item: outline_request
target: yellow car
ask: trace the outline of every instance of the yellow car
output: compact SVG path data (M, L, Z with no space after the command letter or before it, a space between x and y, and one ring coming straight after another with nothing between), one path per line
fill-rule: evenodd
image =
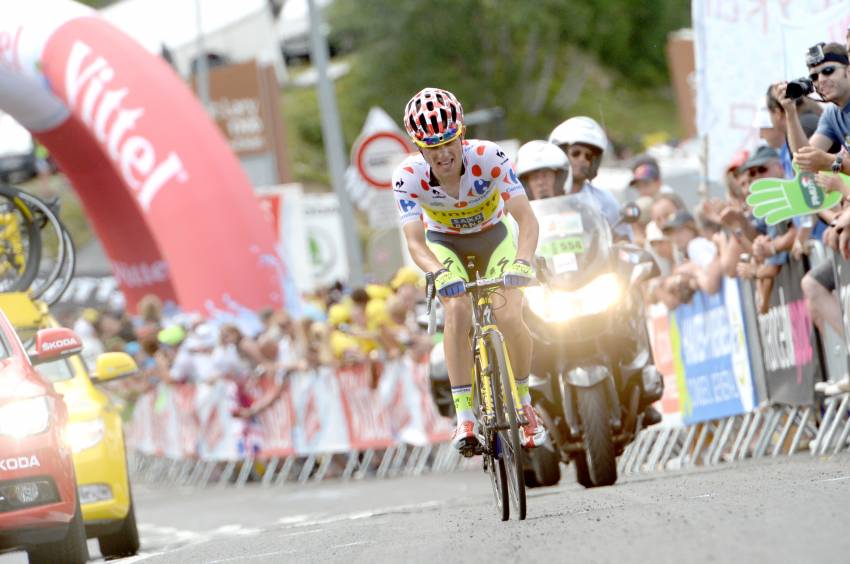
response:
M130 488L121 416L118 409L102 391L97 388L97 384L135 373L138 369L135 361L127 353L106 353L98 356L96 370L91 374L78 354L67 359L39 365L36 370L52 382L56 391L63 395L69 414L69 422L65 432L66 440L72 450L81 507L88 538L97 537L102 554L106 558L135 555L139 548L139 540ZM25 293L1 293L0 307L12 323L25 347L30 348L32 340L39 329L59 326L49 314L45 304L33 301Z

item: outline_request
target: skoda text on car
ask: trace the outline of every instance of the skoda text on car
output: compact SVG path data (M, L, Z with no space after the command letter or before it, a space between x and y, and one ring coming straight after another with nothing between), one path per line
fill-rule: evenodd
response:
M68 420L64 434L65 441L72 454L86 536L98 538L101 552L106 557L128 556L138 552L139 541L131 495L125 452L123 429L119 411L97 384L133 373L138 369L130 356L124 353L106 353L97 357L95 370L91 374L78 353L51 363L40 364L37 369L43 377L49 381L64 400L68 413ZM0 294L0 309L7 315L20 339L28 345L40 331L56 325L43 304L30 300L26 294Z
M65 441L64 433L68 419L68 410L62 397L34 366L81 351L81 341L68 329L45 329L35 334L35 352L28 355L7 316L0 312L0 550L24 548L29 552L30 562L84 562L88 555L83 521L76 489L74 466L71 450Z

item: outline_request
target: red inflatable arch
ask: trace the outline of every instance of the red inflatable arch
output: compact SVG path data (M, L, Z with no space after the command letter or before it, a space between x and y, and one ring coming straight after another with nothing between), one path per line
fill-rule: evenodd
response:
M223 138L192 93L170 67L86 7L67 0L29 0L25 2L3 2L0 16L0 108L15 117L43 143L72 183L110 259L116 277L131 307L145 294L154 293L188 311L210 312L283 305L283 274L271 227L265 222L248 179Z

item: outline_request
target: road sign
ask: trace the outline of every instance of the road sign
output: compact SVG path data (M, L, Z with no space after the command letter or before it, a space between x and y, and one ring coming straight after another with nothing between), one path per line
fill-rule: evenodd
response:
M413 150L407 139L399 133L392 131L379 131L366 136L355 144L353 161L358 172L365 182L378 189L390 189L392 176L397 165Z

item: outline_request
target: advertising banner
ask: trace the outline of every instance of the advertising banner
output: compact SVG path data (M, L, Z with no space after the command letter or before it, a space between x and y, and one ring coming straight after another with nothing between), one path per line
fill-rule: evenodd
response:
M669 328L674 368L676 373L683 421L687 424L741 414L753 409L755 400L752 374L740 300L738 281L727 277L723 282L722 290L713 295L708 295L701 292L696 293L691 303L679 306L671 315Z
M195 458L214 461L295 456L385 448L397 444L420 446L448 441L453 429L452 421L440 416L430 394L427 362L405 356L387 362L381 370L377 388L372 388L372 366L365 364L338 369L322 368L291 374L280 384L266 377L246 384L240 392L234 380L226 378L210 383L161 384L139 397L135 403L131 422L126 427L127 446L143 454L168 457L172 459ZM271 395L277 395L270 405L251 418L235 417L237 407L245 407L242 396L249 397L251 402L263 401Z
M330 192L319 194L304 194L303 199L304 219L314 284L318 286L324 286L332 284L339 280L348 280L349 273L344 233L338 197Z
M650 306L647 322L654 362L657 369L664 381L664 389L662 398L654 405L662 415L662 426L677 426L681 424L682 418L678 385L670 332L670 317L667 308L661 303Z
M800 282L805 274L804 264L799 261L790 261L781 267L779 274L775 279L770 298L770 306L767 314L759 315L758 323L763 352L768 395L771 402L794 405L811 405L814 401L814 383L820 372L820 361L814 327L804 299Z
M248 179L222 136L180 77L164 62L82 4L57 0L53 2L4 3L0 9L0 91L0 107L33 132L73 185L112 264L116 279L132 311L142 296L152 293L189 311L201 312L254 310L283 305L282 282L286 274L276 257L271 229L263 222Z

